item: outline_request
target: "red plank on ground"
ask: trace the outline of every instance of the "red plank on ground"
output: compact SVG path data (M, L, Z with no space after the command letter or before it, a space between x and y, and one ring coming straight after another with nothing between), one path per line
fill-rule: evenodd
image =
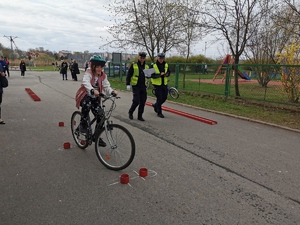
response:
M217 121L212 120L198 116L184 112L177 110L173 109L163 106L162 105L162 110L170 112L176 114L192 119L202 122L212 125L218 124L217 123ZM152 107L152 103L148 102L146 102L146 106L147 105Z
M31 97L34 101L41 101L41 99L29 88L25 88L25 90Z

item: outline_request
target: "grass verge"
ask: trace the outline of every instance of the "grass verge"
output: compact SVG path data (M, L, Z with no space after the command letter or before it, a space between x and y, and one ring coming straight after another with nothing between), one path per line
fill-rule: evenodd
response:
M278 125L300 130L300 109L291 109L286 106L279 105L274 107L274 104L246 101L248 100L234 99L226 99L223 97L208 95L201 95L188 92L183 92L185 93L181 93L179 98L175 100L168 96L168 100L171 101L206 109L248 118L258 120L263 122L272 123ZM112 87L121 90L126 90L126 86L125 82L118 79L113 78L109 78ZM154 97L150 90L148 90L148 96L152 96Z

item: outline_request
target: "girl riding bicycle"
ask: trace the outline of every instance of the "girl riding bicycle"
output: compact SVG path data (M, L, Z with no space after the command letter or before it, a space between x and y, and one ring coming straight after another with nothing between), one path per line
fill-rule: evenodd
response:
M103 91L107 95L116 95L119 93L112 89L105 73L104 72L104 67L106 62L101 56L95 55L90 58L90 67L86 71L83 77L82 84L76 94L76 106L79 110L79 106L82 106L81 112L80 133L87 133L89 117L89 113L91 109L94 116L97 116L100 108L100 95Z

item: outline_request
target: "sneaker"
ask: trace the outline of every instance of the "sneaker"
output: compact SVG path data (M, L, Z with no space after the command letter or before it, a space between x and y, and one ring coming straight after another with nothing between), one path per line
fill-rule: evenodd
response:
M158 117L163 118L164 118L164 115L160 113L161 114L157 114Z
M99 140L98 146L105 147L106 147L106 144L102 139L101 137Z

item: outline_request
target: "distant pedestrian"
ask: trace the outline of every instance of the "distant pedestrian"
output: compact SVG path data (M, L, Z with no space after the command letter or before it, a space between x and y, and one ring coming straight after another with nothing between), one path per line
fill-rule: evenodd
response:
M71 57L71 59L69 63L69 68L71 73L72 79L73 80L75 80L74 75L74 70L73 65L74 61Z
M63 80L66 80L64 79L69 80L67 79L67 75L68 63L66 61L66 60L65 58L61 64L61 68L60 72L62 75Z
M21 76L24 78L26 69L26 64L24 60L21 60L20 64L19 68L20 67L21 72Z
M80 74L78 63L77 64L76 60L73 60L73 67L72 74L73 72L72 76L74 81L77 81L77 74Z
M89 65L88 61L86 59L85 64L85 71L88 69Z
M0 56L0 63L2 67L3 72L5 72L6 68L6 63L3 56ZM6 75L5 74L5 76L6 76Z
M3 88L7 87L8 86L8 82L5 76L4 69L1 63L0 64L0 124L5 124L4 120L1 117L1 107L3 92Z
M6 73L7 72L8 77L10 77L9 68L9 61L6 56L5 58L4 56L4 60L6 64L6 66L4 72Z

